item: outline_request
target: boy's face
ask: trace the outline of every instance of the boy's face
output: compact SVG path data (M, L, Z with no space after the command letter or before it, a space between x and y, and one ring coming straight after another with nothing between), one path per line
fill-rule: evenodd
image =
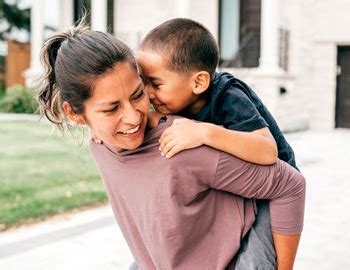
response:
M138 62L142 70L142 75L144 78L146 90L156 111L162 114L175 114L192 105L196 101L197 97L192 91L194 85L193 76L191 73L187 74L183 74L169 70L167 67L165 60L162 56L156 53L144 51L140 51L138 55Z

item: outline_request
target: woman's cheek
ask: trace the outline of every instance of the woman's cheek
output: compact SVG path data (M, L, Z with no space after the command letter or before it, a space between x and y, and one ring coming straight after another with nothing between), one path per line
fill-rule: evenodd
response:
M144 105L146 109L147 113L149 111L150 105L150 100L148 96L146 96L145 99Z

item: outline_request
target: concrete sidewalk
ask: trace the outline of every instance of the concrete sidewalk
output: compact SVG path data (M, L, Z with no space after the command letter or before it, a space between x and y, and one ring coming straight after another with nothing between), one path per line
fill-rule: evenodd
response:
M39 121L40 119L40 115L34 114L30 114L12 113L0 113L0 121ZM43 119L43 121L46 121L46 119Z
M287 138L295 150L299 166L307 179L307 197L305 225L295 267L296 270L350 269L350 251L348 247L350 240L350 235L347 230L350 226L350 161L349 157L350 149L350 130L343 130L339 129L328 132L305 132L288 134ZM79 269L92 270L127 269L133 259L120 231L114 221L112 213L108 206L106 206L70 215L56 218L45 222L6 232L0 234L0 269L8 270L15 269L27 270L57 269L74 270Z

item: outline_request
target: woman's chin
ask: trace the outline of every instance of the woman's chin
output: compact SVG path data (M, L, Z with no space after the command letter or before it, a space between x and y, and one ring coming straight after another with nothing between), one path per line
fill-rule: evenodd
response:
M125 146L124 149L127 150L132 150L137 148L141 146L144 140L144 132L143 134L131 141L125 142Z
M119 148L126 150L132 150L137 148L142 145L143 141L144 141L145 129L146 123L142 123L141 126L138 131L132 134L118 134L116 140L117 138L116 145L117 143L120 147ZM118 140L118 144L117 142Z

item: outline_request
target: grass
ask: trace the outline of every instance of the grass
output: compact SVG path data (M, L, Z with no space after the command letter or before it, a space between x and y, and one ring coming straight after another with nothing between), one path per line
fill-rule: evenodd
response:
M77 140L68 133L65 138L57 132L53 132L51 125L46 123L30 122L0 122L0 230L35 220L43 220L52 215L74 209L99 204L108 200L94 162L86 146L80 147Z

